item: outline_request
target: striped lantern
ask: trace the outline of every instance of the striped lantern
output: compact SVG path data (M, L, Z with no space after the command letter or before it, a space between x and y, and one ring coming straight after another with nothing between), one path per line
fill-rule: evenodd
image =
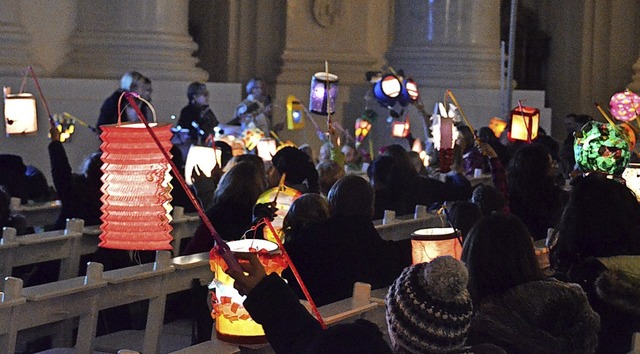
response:
M102 156L102 205L100 247L127 250L171 250L171 215L171 168L143 123L124 123L120 124L101 126ZM150 123L151 127L167 152L171 149L171 125Z

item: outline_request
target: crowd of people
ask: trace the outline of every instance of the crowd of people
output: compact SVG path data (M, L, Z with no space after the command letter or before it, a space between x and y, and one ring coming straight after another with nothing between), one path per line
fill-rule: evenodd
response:
M414 156L400 144L386 146L366 164L355 146L340 146L333 129L316 156L310 146L281 148L267 164L253 153L232 155L230 147L209 178L197 169L193 174L193 190L221 238L228 241L249 237L262 237L262 221L276 217L275 203L258 203L264 192L285 186L301 193L284 217L282 232L285 248L316 305L320 306L350 297L354 282L367 282L374 288L389 288L385 306L390 343L385 342L378 328L365 320L324 330L298 301L306 296L290 268L281 277L266 274L256 256L242 256L243 272L229 270L239 291L247 296L244 305L255 321L261 323L271 344L278 353L364 352L373 353L625 353L630 350L632 333L640 331L640 205L633 192L617 179L599 173L579 174L571 150L573 134L590 117L570 114L567 118L568 137L561 146L546 134L528 144L503 144L486 126L475 132L461 125L451 171L442 175L413 161ZM461 261L446 256L412 266L411 241L384 241L374 227L374 220L381 219L387 209L399 216L413 213L417 205L447 209L450 223L461 233L463 250ZM62 229L67 218L83 218L86 225L100 225L102 173L99 152L88 156L81 173L73 173L55 128L51 130L50 156L54 190L63 207L54 228ZM194 82L187 89L188 104L182 111L174 134L183 134L175 145L212 144L219 121L209 106L206 84ZM136 71L124 74L119 88L104 102L97 125L139 120L122 98L124 92L134 92L143 114L150 114L151 80ZM240 103L231 124L257 127L267 132L274 129L270 98L261 79L253 79L246 85L247 98ZM8 177L0 188L0 223L26 232L18 215L10 214L9 198L28 189ZM203 223L180 254L208 253L216 244ZM111 269L133 264L132 254L103 251L97 257ZM551 269L541 269L534 253L534 241L545 239L550 249ZM473 187L469 179L478 168L492 175L493 184ZM25 170L18 160L0 156L0 165L12 166L22 174ZM368 166L364 177L356 173Z

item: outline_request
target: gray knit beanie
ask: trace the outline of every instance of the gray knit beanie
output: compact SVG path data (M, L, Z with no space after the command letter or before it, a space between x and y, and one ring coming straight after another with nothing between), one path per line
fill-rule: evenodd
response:
M406 268L391 286L386 298L386 321L394 349L409 353L445 353L458 350L463 347L470 324L472 313L472 304L469 292L467 291L468 273L464 264L450 256L437 257L429 263L422 263Z

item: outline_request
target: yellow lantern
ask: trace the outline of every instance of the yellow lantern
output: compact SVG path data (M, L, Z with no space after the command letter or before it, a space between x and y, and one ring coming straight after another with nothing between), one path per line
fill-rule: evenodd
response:
M530 142L537 138L539 125L540 111L536 108L520 106L512 110L511 115L511 128L509 134L509 139L514 140L518 140Z
M491 118L488 126L492 131L497 138L499 138L504 130L506 129L507 124L508 123L503 120L499 118L495 117Z
M417 230L411 235L412 251L412 263L415 264L432 261L435 257L449 255L459 260L462 252L462 246L458 234L452 227L447 228L430 228Z
M257 200L257 204L270 203L275 200L277 210L273 221L271 222L276 232L280 233L280 239L283 240L281 232L285 215L286 215L291 205L301 194L300 192L293 188L282 185L282 187L278 186L265 191ZM264 228L264 238L273 242L277 242L274 236L268 228Z
M210 254L210 268L215 275L215 277L209 288L215 288L212 299L212 316L215 320L216 337L220 340L231 343L248 345L268 343L262 326L253 320L243 305L245 296L241 296L233 286L234 280L226 273L227 267L226 263L213 249ZM233 254L252 253L257 253L259 259L264 267L267 274L275 273L280 275L287 266L286 260L280 251L277 244L270 241L259 239L245 239L236 241L231 241L227 243Z
M287 114L287 128L290 130L298 130L303 129L305 125L304 120L304 110L303 106L299 100L293 95L289 95L286 102Z

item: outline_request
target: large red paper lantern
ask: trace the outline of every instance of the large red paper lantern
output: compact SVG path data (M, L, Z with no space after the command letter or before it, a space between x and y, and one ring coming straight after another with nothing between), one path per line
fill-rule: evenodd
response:
M101 231L99 247L128 250L171 250L171 201L170 166L143 123L125 123L118 125L101 125L103 173ZM157 136L166 152L171 149L171 124L150 124L151 128Z

